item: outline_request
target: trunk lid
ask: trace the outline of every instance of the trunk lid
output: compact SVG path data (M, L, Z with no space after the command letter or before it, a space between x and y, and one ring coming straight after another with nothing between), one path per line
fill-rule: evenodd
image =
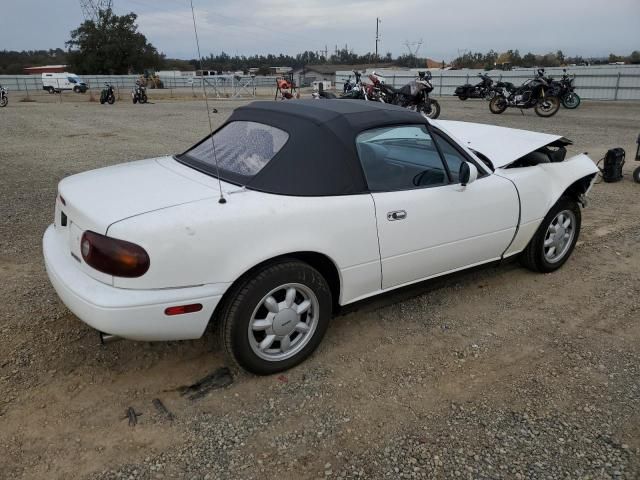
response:
M113 277L89 267L82 258L80 245L83 232L88 230L107 235L110 225L121 220L153 211L209 198L214 202L219 194L217 179L205 175L179 163L171 157L162 157L117 165L90 171L68 177L59 182L54 221L57 234L63 236L68 253L78 262L78 267L97 280L109 284L113 284ZM223 189L234 186L222 183Z
M91 230L105 235L110 225L120 220L152 211L208 198L215 198L218 193L217 184L209 177L199 181L195 179L204 175L178 163L170 157L165 157L122 164L85 172L65 178L59 184L59 193L66 203L61 207L67 218L83 230ZM181 169L191 170L182 173ZM171 167L170 162L177 164Z
M454 121L436 120L431 123L457 139L468 148L479 152L491 160L495 168L504 167L530 153L554 142L561 141L565 144L572 143L559 135L548 134L491 125Z

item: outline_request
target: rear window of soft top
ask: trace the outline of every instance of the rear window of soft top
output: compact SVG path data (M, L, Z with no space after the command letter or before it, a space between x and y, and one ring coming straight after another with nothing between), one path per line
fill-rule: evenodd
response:
M289 135L284 131L269 125L250 121L235 121L226 125L211 136L209 136L183 154L177 157L180 161L216 177L216 157L221 179L238 184L246 184L267 165L270 160L278 153L288 140Z

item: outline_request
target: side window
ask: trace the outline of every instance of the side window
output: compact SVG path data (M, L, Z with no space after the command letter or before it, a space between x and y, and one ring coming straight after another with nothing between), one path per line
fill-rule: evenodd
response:
M450 182L443 163L432 139L425 126L419 125L407 125L380 128L367 131L360 134L356 139L358 153L370 191L395 191L444 185Z
M459 183L459 172L462 162L469 161L466 157L447 140L442 136L438 132L434 133L434 137L440 149L447 164L451 177L453 183ZM476 165L478 172L478 179L486 175L483 169Z

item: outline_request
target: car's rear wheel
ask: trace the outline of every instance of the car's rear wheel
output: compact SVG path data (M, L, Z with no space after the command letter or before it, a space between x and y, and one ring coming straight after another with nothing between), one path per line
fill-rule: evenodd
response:
M560 268L571 255L579 236L581 225L581 211L577 202L566 197L562 197L545 217L534 236L520 257L521 263L529 269L543 273L551 272Z
M278 263L267 265L258 270L234 287L219 314L221 339L227 355L240 367L250 372L261 375L271 374L291 368L306 359L319 345L326 331L331 315L332 302L330 289L324 277L310 265L296 260L285 260Z

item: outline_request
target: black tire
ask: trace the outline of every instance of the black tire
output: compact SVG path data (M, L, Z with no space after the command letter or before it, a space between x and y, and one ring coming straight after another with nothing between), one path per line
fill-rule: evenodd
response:
M8 97L2 97L4 98L0 99L0 107L6 107L8 103Z
M148 101L147 95L146 94L142 94L140 101L140 103L142 103L146 104Z
M570 109L574 109L578 107L580 105L581 101L580 97L574 92L570 92L568 93L562 97L562 104L565 108Z
M541 223L538 229L523 252L520 255L520 261L522 265L534 271L542 273L548 273L557 270L567 261L571 254L579 237L581 225L581 213L579 205L575 200L563 196L558 201L550 210ZM553 261L549 261L545 255L545 248L544 244L547 239L548 231L550 226L561 212L572 212L575 222L573 226L573 235L561 256Z
M558 97L553 96L549 96L544 98L543 102L539 102L535 105L534 110L537 115L544 118L549 118L556 114L560 108L561 103Z
M100 99L100 104L105 104L105 100L102 96Z
M80 93L80 87L76 86L73 87L73 92L76 93Z
M135 105L138 101L137 95L133 95L132 98L133 105L134 103Z
M633 178L636 183L640 183L640 167L637 167L633 172Z
M435 100L431 99L425 99L422 103L418 104L416 109L418 113L429 119L436 119L439 117L441 110L439 103Z
M49 88L48 86L48 93L50 94L54 94L55 92L55 91L54 87L50 86Z
M490 111L494 114L501 114L507 109L508 105L507 99L502 95L498 94L491 99L489 103L489 107Z
M460 95L458 96L459 100L464 101L465 101L469 98L468 97L464 95Z
M226 355L241 368L258 375L268 375L289 369L302 362L317 348L325 334L331 316L332 304L332 296L326 280L316 269L305 263L292 259L285 259L277 263L268 264L258 269L239 282L229 294L218 315L220 336ZM288 284L302 285L314 294L317 301L315 327L301 349L291 356L282 360L266 359L259 356L252 346L252 341L260 341L255 338L256 332L249 333L249 328L253 315L263 308L263 299L275 289Z
M111 95L107 97L107 103L111 105L114 104L115 100L115 96L113 95Z

